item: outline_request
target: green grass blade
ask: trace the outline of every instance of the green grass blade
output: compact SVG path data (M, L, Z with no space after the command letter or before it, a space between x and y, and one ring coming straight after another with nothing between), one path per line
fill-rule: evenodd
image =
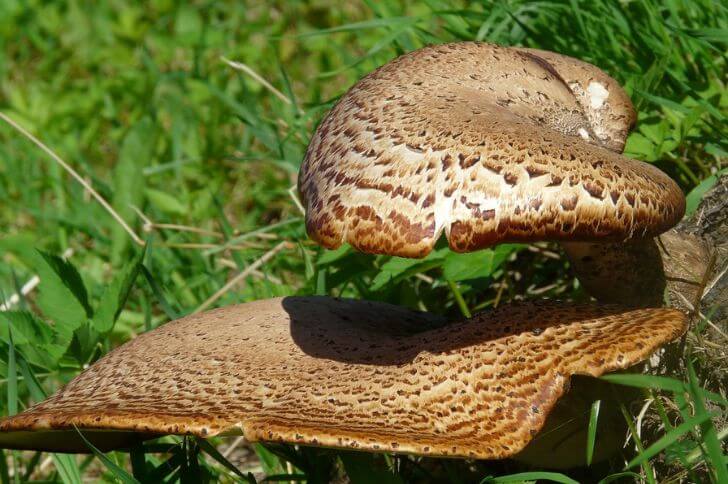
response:
M619 408L629 428L631 436L640 455L644 453L645 449L640 438L634 423L633 418L623 403L619 400ZM654 472L649 460L645 460L641 465L646 478L647 482L651 484L656 484Z
M171 307L166 298L163 290L155 278L145 265L141 264L141 269L142 273L149 284L155 297L169 319L175 319L178 317L178 313Z
M461 293L457 284L453 281L448 279L447 283L450 289L461 312L466 318L470 318L472 315Z
M686 465L691 465L702 459L701 458L703 455L703 450L699 447L686 456ZM728 439L728 427L724 427L721 431L717 433L717 437L719 441L723 441Z
M80 430L74 425L74 428L82 439L85 444L113 475L118 480L125 484L140 484L140 482L125 470L120 467L98 449L89 441L86 438Z
M717 482L728 483L728 469L724 464L724 456L715 426L710 418L700 424L702 441L705 447L707 455L714 470ZM688 376L690 392L692 398L696 409L696 413L701 414L707 414L707 410L701 395L700 389L692 362L688 358Z
M687 420L667 433L629 462L624 469L630 469L647 461L657 455L669 446L678 441L682 436L691 431L694 427L703 423L707 420L711 418L710 414L704 413L695 416Z
M267 449L261 443L253 444L253 448L260 462L264 472L267 475L277 474L282 473L285 468L285 464L282 463L280 457Z
M8 326L9 343L8 348L7 379L7 407L8 415L11 416L17 414L18 408L18 385L15 347L13 341L12 330L10 326Z
M621 472L612 474L600 480L598 484L607 484L614 481L621 480L627 478L632 478L634 482L639 482L641 478L639 474L632 472Z
M688 391L687 385L679 380L667 377L642 374L609 374L598 377L609 382L627 386L668 391L678 394L684 393ZM720 395L701 388L699 391L703 397L724 406L728 406L728 401Z
M82 484L81 472L74 457L74 456L66 454L52 454L53 461L56 469L63 482L66 484Z
M82 481L81 472L74 456L65 454L57 454L53 453L52 457L55 467L64 484L80 484ZM46 397L46 393L27 362L22 356L17 359L17 364L26 386L33 400L37 402L41 401Z
M389 27L400 27L406 24L411 25L416 23L422 18L418 17L391 17L387 18L380 18L342 25L341 26L302 33L295 37L302 38L316 36L327 35L336 33L357 31Z
M133 477L143 482L147 479L147 466L145 453L143 445L137 444L130 449L130 461Z
M8 460L4 450L0 449L0 484L10 484L10 478L9 469L7 464Z
M275 475L271 475L266 477L258 482L276 482L287 481L294 482L311 481L305 474L277 474Z
M590 416L588 426L586 456L587 465L590 466L592 462L595 445L597 428L598 421L601 403L601 400L596 400L591 404Z
M241 478L246 482L250 482L248 476L244 474L226 458L211 444L206 439L197 438L196 440L199 447L202 451L209 455L219 463L232 472Z
M580 484L575 480L563 474L551 472L525 472L505 476L493 477L487 477L481 481L481 484L521 483L528 481L544 481L555 482L565 484Z
M178 444L171 449L172 455L164 461L159 464L147 474L147 478L148 482L174 482L173 478L179 471L186 457L182 446Z
M34 401L38 402L46 398L46 394L32 370L23 357L22 356L18 358L17 364L20 372L23 377L25 385Z
M670 378L643 374L608 374L600 377L602 379L614 383L634 387L654 389L665 390L677 393L685 392L686 388L684 383L678 380Z

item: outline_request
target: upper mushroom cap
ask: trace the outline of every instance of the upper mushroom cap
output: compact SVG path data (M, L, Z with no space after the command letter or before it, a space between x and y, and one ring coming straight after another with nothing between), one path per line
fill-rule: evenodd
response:
M548 52L469 42L428 47L399 57L363 78L341 98L315 131L299 173L299 186L306 210L306 224L309 235L325 247L334 248L346 241L361 251L420 258L430 252L444 229L452 249L463 253L506 241L558 240L586 241L608 239L613 241L657 235L674 225L684 214L684 197L677 184L654 166L619 155L635 117L629 98L614 80L595 67L572 58Z
M685 331L685 316L673 308L625 310L611 306L567 305L552 302L526 303L503 307L448 326L438 317L382 303L314 297L294 297L260 301L201 313L169 323L140 336L105 356L50 398L16 416L0 421L0 447L69 451L88 451L73 428L80 428L97 447L108 450L154 434L191 434L204 437L241 432L249 441L277 441L368 450L499 459L519 452L535 435L574 374L596 376L637 363Z
M588 120L593 132L597 139L598 144L618 153L622 153L628 134L636 122L637 116L630 99L618 82L593 65L571 57L556 53L539 49L517 48L519 51L530 54L547 62L567 85L579 103Z

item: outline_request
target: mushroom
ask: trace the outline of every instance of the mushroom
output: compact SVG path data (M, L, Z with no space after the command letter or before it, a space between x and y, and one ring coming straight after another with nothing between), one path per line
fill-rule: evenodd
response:
M620 155L625 139L636 118L631 102L618 83L594 66L562 55L539 50L501 47L484 43L466 42L427 47L399 57L365 77L344 94L315 131L301 168L298 185L305 209L308 235L326 248L335 248L346 242L363 252L419 258L428 254L444 231L452 251L469 252L508 241L560 240L587 289L599 299L641 305L654 303L654 298L639 298L639 290L658 276L664 278L656 266L654 271L635 271L633 263L641 257L627 257L617 265L604 263L619 258L629 240L628 255L654 252L654 238L676 224L685 212L685 198L676 183L654 166ZM623 284L614 288L615 270ZM608 275L599 269L610 266Z
M564 394L573 375L597 376L634 365L686 331L685 315L674 309L621 309L615 306L529 302L506 306L446 326L440 317L383 303L319 297L290 297L253 302L195 314L166 324L140 336L107 354L51 397L17 415L0 421L0 447L68 452L89 452L75 428L102 451L127 447L140 440L166 434L205 436L242 434L250 441L269 441L365 450L493 459L509 457L521 451L545 423L557 400Z

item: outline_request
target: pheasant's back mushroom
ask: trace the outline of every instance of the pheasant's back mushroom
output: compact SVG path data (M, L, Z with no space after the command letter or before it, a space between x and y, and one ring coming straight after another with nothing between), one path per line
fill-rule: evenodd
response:
M137 440L163 434L188 434L204 437L225 434L241 434L251 441L276 441L367 450L484 458L503 458L519 453L540 429L557 401L567 389L572 374L595 376L635 364L685 331L685 317L673 309L624 310L609 306L560 304L551 302L525 303L505 307L445 326L439 317L382 303L314 297L293 297L254 302L184 317L142 335L103 357L53 396L18 415L0 421L0 447L75 452L88 451L75 428L102 450L127 447Z
M376 70L351 88L322 121L311 141L299 174L299 188L306 210L306 229L312 238L329 249L348 242L360 251L409 257L422 257L430 252L443 231L453 251L469 252L507 241L560 240L581 283L599 300L640 306L659 305L667 282L654 238L679 222L686 208L683 193L671 179L652 165L627 158L619 154L637 117L628 96L615 80L593 65L556 53L533 49L500 47L481 43L469 42L428 47L405 55Z
M684 197L678 186L661 171L648 164L623 157L613 150L621 148L635 116L628 99L617 83L593 66L556 54L469 42L428 47L399 57L362 79L342 97L318 128L311 141L299 175L299 185L306 212L308 234L325 247L335 248L346 241L361 251L419 258L430 252L443 230L452 249L461 252L476 250L506 241L560 240L565 241L616 241L658 235L673 226L684 214Z

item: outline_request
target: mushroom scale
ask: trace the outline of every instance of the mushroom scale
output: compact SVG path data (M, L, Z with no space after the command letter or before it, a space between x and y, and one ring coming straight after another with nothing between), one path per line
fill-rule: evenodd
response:
M663 308L627 310L612 306L562 304L554 302L529 302L506 306L448 325L440 317L383 303L318 297L291 297L253 302L193 315L163 325L110 352L51 397L20 414L0 421L0 447L82 452L88 451L74 430L74 425L102 450L128 446L134 441L162 434L190 434L203 437L225 434L241 434L251 441L275 441L366 450L480 458L503 458L519 453L539 430L556 402L567 389L572 374L595 376L634 365L686 330L685 316L677 310Z
M584 241L603 240L620 241L635 237L651 237L671 228L684 214L684 195L672 179L653 166L618 154L635 117L630 101L615 81L593 66L558 54L472 42L427 47L399 57L360 80L339 101L316 129L302 164L298 185L306 210L306 224L309 235L326 248L336 248L346 241L361 251L419 258L430 252L444 229L451 248L464 253L508 241L557 240Z

